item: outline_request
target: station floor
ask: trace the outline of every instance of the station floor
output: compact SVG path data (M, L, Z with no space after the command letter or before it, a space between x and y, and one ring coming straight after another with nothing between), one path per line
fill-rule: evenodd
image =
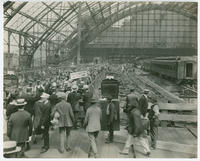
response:
M196 149L197 139L192 136L190 132L183 128L173 129L175 128L159 128L159 133L158 146L156 150L151 150L150 158L192 158L196 157ZM50 149L45 153L41 154L40 152L42 145L43 147L43 142L41 138L38 138L38 144L31 144L31 149L25 153L28 158L88 158L89 142L88 136L84 129L79 129L77 130L71 130L71 140L70 142L72 151L68 152L65 151L63 154L59 153L57 149L59 146L59 135L58 130L50 131ZM100 158L132 158L132 154L126 155L121 155L119 152L123 149L127 134L126 129L125 131L123 126L120 131L116 131L115 134L114 142L110 144L106 144L105 141L106 136L106 132L101 131L99 134L97 142L98 142L98 149ZM136 146L136 154L137 158L148 158L143 152L141 146Z

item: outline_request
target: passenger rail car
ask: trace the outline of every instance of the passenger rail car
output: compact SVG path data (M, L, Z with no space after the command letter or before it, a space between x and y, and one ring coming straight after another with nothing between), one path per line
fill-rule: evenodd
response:
M197 59L194 57L183 57L173 58L169 57L171 58L157 58L143 64L143 69L152 73L158 74L163 77L171 78L172 79L177 80L181 83L182 82L188 83L192 83L196 82L197 78Z

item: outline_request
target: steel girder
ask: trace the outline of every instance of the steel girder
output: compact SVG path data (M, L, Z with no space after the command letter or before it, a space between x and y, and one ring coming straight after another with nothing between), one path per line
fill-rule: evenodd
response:
M88 32L83 35L82 36L82 43L83 41L85 45L93 40L104 31L116 22L130 15L134 14L138 12L141 12L149 10L165 10L175 12L182 15L190 18L196 21L197 21L197 19L196 14L191 13L184 9L185 4L183 2L180 6L180 3L177 2L177 3L168 2L168 3L157 4L153 3L148 3L142 4L133 8L129 9L126 8L126 10L124 9L114 13L105 18L105 22L101 22L101 24L97 27L98 26L94 26L94 28L90 28ZM71 41L75 45L70 49L73 50L76 48L77 44L73 39L77 40L76 35ZM71 44L70 41L69 44ZM67 46L67 45L68 44L64 45Z
M63 18L63 16L58 14L57 12L53 10L54 9L45 3L43 1L42 3L53 12L59 17L61 17L59 18L63 19L64 22L70 26L71 28L75 30L76 28L69 23L71 22L69 22L64 19Z
M34 18L25 13L19 11L18 13L22 15L27 18L28 18L33 21L34 21L39 24L40 24L46 28L49 29L47 28L51 28L51 26L49 26L46 24L40 21L36 18ZM66 37L68 36L60 32L55 29L53 31L65 37Z
M94 16L92 16L93 10L90 13L91 18L87 19L87 21L83 22L87 26L85 32L83 32L82 39L83 45L88 43L94 39L100 34L113 24L118 21L134 13L149 10L166 10L178 13L191 18L197 21L197 6L193 3L187 2L189 3L182 3L178 2L176 3L172 2L164 3L154 3L147 2L143 3L139 2L131 2L123 3L124 7L119 9L119 2L109 2L102 5L101 2L95 2L99 4L99 9L94 10ZM70 25L74 18L70 20L68 18L69 14L66 13L62 15L58 15L58 14L54 9L55 6L47 5L46 4L46 8L42 11L48 9L56 14L58 18L39 38L35 38L36 41L33 43L34 50L30 51L33 54L42 43L44 41L50 41L51 37L56 33L62 32L57 29L62 27L64 21L66 25ZM77 41L77 29L71 26L74 30L70 35L66 37L66 39L57 47L70 47L71 51L72 51L76 48L77 44L76 39ZM24 2L14 10L4 23L4 26L11 20L13 16L19 12L27 2ZM35 22L32 26L29 27L27 31L31 29L36 23L40 24L43 22L39 22L48 12L39 18L36 17ZM88 6L85 6L82 11L84 13L88 12L88 7L92 8L93 4ZM75 12L79 13L76 11L77 7L75 6L73 7L74 4L70 4L71 6L71 11L73 11L69 13ZM19 33L33 37L35 36L24 32ZM118 9L114 12L111 12L111 9L115 7ZM136 7L130 9L131 6L132 8L135 4ZM106 16L107 11L110 14ZM22 29L25 30L26 26ZM90 23L94 21L96 23ZM26 24L29 25L30 23Z
M75 10L69 10L64 13L62 18L60 17L52 24L51 28L47 29L43 34L34 44L34 48L30 51L28 52L31 53L32 56L30 58L27 62L27 65L30 65L34 54L35 52L42 43L47 39L48 39L48 36L50 36L52 30L56 29L64 20L65 19Z
M9 16L4 23L4 25L5 27L7 23L20 11L28 2L24 2L14 10L13 11L11 14L10 16L9 14ZM6 9L6 11L11 7L13 6L8 6L10 7Z

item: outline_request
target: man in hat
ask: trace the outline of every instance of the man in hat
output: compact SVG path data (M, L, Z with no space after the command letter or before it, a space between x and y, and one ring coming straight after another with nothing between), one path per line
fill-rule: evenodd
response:
M17 99L15 105L16 106L18 107L18 111L12 114L11 115L9 119L8 124L7 134L11 141L16 141L18 146L21 146L22 150L21 151L21 156L24 156L25 144L25 142L29 140L29 136L31 136L32 132L32 120L30 114L26 111L24 109L24 105L26 105L26 103L24 99Z
M160 123L159 118L159 107L157 101L157 99L153 99L152 103L153 103L150 110L149 109L148 117L150 121L150 129L151 143L151 147L154 149L156 149L156 145L158 137L158 127Z
M106 138L106 143L111 143L113 142L114 132L114 122L117 118L117 113L116 108L113 102L112 103L112 98L110 97L107 98L108 102L107 109L106 108L107 121L109 122L107 122L109 134L107 140Z
M6 115L8 120L11 115L12 114L18 111L18 109L15 105L16 99L17 99L17 95L15 94L11 94L10 99L10 101L6 108Z
M88 107L91 105L91 101L93 96L93 93L89 91L89 86L88 85L84 85L83 87L84 91L83 96L83 101L84 111L86 112Z
M139 108L143 117L146 118L147 118L148 103L148 98L149 90L147 89L145 89L142 95L139 100Z
M133 106L136 108L138 107L138 102L139 104L138 99L138 98L136 94L134 93L135 89L131 89L130 92L131 93L127 95L126 100L126 109L124 111L128 113L128 111L129 113L131 108L132 110Z
M72 92L70 92L67 98L67 103L68 101L71 105L74 115L75 120L74 125L75 128L77 128L77 124L80 110L79 101L81 99L81 95L76 91L78 91L78 87L77 85L73 85L72 88Z
M44 93L41 95L41 99L43 104L41 107L41 116L40 125L43 133L44 145L41 150L41 153L43 153L47 151L48 151L49 147L49 132L50 122L51 106L51 105L49 101L48 102L49 94Z
M50 94L49 100L52 106L55 106L59 101L57 95L56 95L58 90L57 90L55 81L52 85L51 91Z
M40 98L41 97L37 97L32 94L32 89L29 87L27 87L26 92L23 97L27 103L28 104L26 104L24 109L31 114L32 117L34 112L34 111L33 107L35 102L39 100Z
M90 157L93 151L93 153L95 158L96 158L98 153L97 148L97 140L98 134L101 129L101 125L102 113L100 107L98 105L96 100L91 101L91 105L92 104L87 110L85 119L84 123L84 127L86 127L86 130L88 133L90 143L89 154L88 152L88 157Z
M43 129L41 129L41 125L42 111L44 102L47 100L48 96L46 95L49 95L45 93L41 93L43 94L41 95L39 100L35 102L33 109L34 109L33 114L34 118L33 119L34 134L33 135L33 143L37 143L36 136L37 135L43 134L42 133Z
M134 146L136 143L136 142L140 144L143 148L145 155L149 156L150 154L150 150L148 142L146 138L144 138L145 132L145 131L148 127L148 125L142 123L141 113L138 107L132 106L128 109L130 110L128 117L129 121L128 128L128 136L125 145L123 149L120 153L120 154L127 155L129 154L129 148L131 147L133 153L133 157L136 158L136 156Z
M44 91L45 90L44 87L40 81L38 79L36 87L36 95L40 96Z
M55 107L52 112L53 113L58 112L59 114L59 120L58 124L60 137L60 148L58 148L58 151L61 153L63 153L65 147L66 151L70 151L71 150L69 144L69 139L71 128L73 125L74 120L74 116L71 105L67 102L66 101L66 97L65 93L61 93L61 91L58 95L58 99L59 97L61 100L58 104L57 103ZM66 134L66 143L65 140L65 132Z

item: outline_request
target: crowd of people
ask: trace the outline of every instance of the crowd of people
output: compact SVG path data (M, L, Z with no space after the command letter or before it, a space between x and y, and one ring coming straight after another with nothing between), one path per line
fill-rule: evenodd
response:
M41 153L47 152L50 147L49 144L49 130L59 128L59 133L60 145L58 146L58 150L61 154L65 151L71 151L69 137L72 129L85 128L88 134L90 146L88 154L88 157L94 156L95 158L99 156L97 148L97 140L98 134L101 129L102 117L102 112L100 107L99 100L93 98L93 92L89 88L89 83L82 81L78 83L69 82L65 83L66 80L62 79L58 81L52 82L48 80L47 82L38 81L34 87L32 83L25 87L25 92L18 91L8 94L5 103L5 107L7 123L7 135L9 139L17 142L17 145L21 147L20 157L24 157L24 152L31 149L30 145L30 141L37 145L37 135L43 135L44 144L41 148ZM124 110L128 117L128 124L127 129L129 134L124 147L124 149L119 153L127 155L130 147L134 150L134 144L136 139L144 148L145 155L150 155L150 150L148 142L145 138L146 134L150 134L152 147L154 150L156 147L156 142L158 133L159 115L159 109L155 100L150 110L148 110L148 95L149 91L146 89L140 98L137 97L134 92L135 89L131 89L130 94L127 95ZM116 109L111 97L107 98L108 103L106 110L107 123L109 134L106 143L112 143L114 136L114 122L116 119ZM92 68L94 77L102 71L102 68Z

